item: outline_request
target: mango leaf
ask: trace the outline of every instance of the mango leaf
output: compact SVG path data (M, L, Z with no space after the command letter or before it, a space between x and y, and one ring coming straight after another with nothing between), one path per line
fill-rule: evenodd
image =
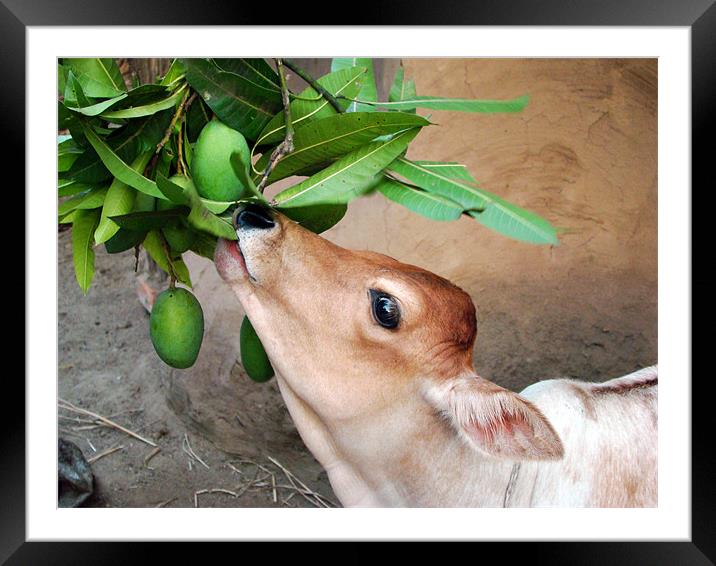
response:
M189 195L185 194L185 189L179 185L169 181L167 177L161 174L157 174L156 180L157 188L162 194L162 198L163 198L178 205L189 205L190 201Z
M404 79L404 68L401 64L396 73L393 83L389 92L389 102L397 102L415 98L417 95L414 81Z
M476 187L461 180L450 177L442 173L441 170L423 166L401 156L388 166L388 171L396 173L421 188L455 202L462 206L464 210L481 210L486 206L487 200L484 192Z
M170 177L170 170L175 158L173 153L168 146L171 144L167 143L162 149L160 153L160 157L157 162L153 172L152 170L152 180L156 181L156 177L160 174L166 177Z
M442 221L452 221L458 219L464 210L460 205L443 197L418 189L385 177L375 188L388 199L404 206L410 210L433 220Z
M556 229L546 220L535 214L485 191L490 200L483 212L468 211L468 214L484 225L496 231L514 239L534 244L542 244L559 245Z
M100 210L79 210L75 212L72 227L73 259L75 275L83 294L87 294L94 276L94 265L95 255L93 247L93 236L96 228L99 222L100 214Z
M206 208L210 211L215 214L220 214L225 211L236 202L232 201L215 201L201 198L202 202Z
M263 59L257 58L253 59L245 58L236 59L228 58L214 58L213 62L223 70L239 75L254 83L261 87L280 92L280 79L278 75L268 63Z
M362 101L368 104L394 110L409 110L419 108L438 110L485 113L506 113L522 111L528 103L529 97L525 95L511 100L487 100L465 99L425 96L418 96L395 102L374 102Z
M93 187L90 185L69 180L62 179L58 184L58 197L66 197L76 195L80 193L85 192Z
M337 205L316 205L304 207L286 208L278 208L277 210L307 229L317 234L324 232L339 222L345 215L347 211L347 204L339 204Z
M85 149L77 144L71 137L62 141L58 145L58 172L64 172L69 170L74 162L85 150Z
M112 134L106 137L103 142L124 162L131 162L138 155L155 147L162 138L170 122L172 112L168 110L154 115L145 119L132 121L120 128L114 130ZM79 135L89 147L87 151L76 160L71 168L65 175L69 178L76 181L94 184L111 179L113 175L104 164L101 158L86 138L84 129L90 122L86 119L77 119L77 131L71 130L76 141Z
M65 106L71 111L79 113L88 116L96 116L101 114L128 96L125 94L121 94L116 97L97 103L87 106L79 107Z
M111 220L121 228L134 231L147 231L155 229L160 229L166 226L174 224L188 212L188 209L181 207L171 209L163 210L132 212L126 214L111 216Z
M350 153L312 177L277 194L274 200L277 205L283 207L297 207L315 204L341 204L346 203L371 188L377 174L381 171L403 152L422 128L416 127L397 134L390 140L382 142L372 142Z
M99 156L102 162L115 178L135 189L155 197L164 198L160 190L157 188L156 183L145 177L138 171L129 166L100 139L90 127L85 127L84 131L87 138Z
M151 211L155 210L156 206L156 198L141 192L136 192L134 208L133 209L134 212L144 212Z
M254 182L249 173L248 167L248 163L245 163L240 152L235 152L230 155L230 163L235 174L243 186L249 189L254 196L260 200L266 202L266 198L258 190Z
M185 120L187 136L190 142L195 142L204 126L212 119L212 113L208 108L205 102L199 97L197 97L187 111Z
M216 236L231 240L237 240L236 233L230 224L210 212L206 207L197 205L195 202L187 219L190 225L198 230L202 230Z
M102 207L108 191L107 187L102 188L91 188L68 199L59 204L58 209L58 216L62 217L72 211L77 209L88 210Z
M68 68L61 64L58 64L58 75L57 73L58 81L58 95L64 95L66 87L69 70Z
M299 98L294 99L290 104L292 123L295 129L300 125L308 121L336 114L335 109L312 88L308 87L299 94ZM315 81L333 95L340 95L351 98L357 95L361 87L361 79L365 74L365 69L359 68L349 68L325 75ZM271 144L281 141L285 134L285 119L283 110L275 115L259 134L256 145ZM342 108L346 108L350 101L339 101Z
M186 91L184 88L180 88L172 95L162 100L148 104L101 113L101 117L107 120L130 119L153 115L160 111L175 107L182 99Z
M261 87L239 75L222 70L208 59L185 59L183 61L187 69L186 77L188 82L199 94L220 120L230 127L239 131L247 138L254 139L282 106L282 101L280 92Z
M196 191L189 188L183 188L173 183L163 176L158 174L157 179L157 185L166 198L177 204L184 204L190 207L191 210L187 218L188 223L198 230L207 232L215 236L221 237L232 240L236 240L237 236L231 224L223 220L210 211L204 203Z
M135 204L135 199L137 192L131 187L116 177L110 186L102 208L102 212L99 225L95 233L95 243L100 244L106 242L119 230L119 226L111 218L131 212L134 208ZM138 157L132 165L133 170L143 170L151 156L151 152L148 152Z
M82 107L91 105L92 103L87 97L84 92L81 85L77 79L75 74L70 70L67 77L64 94L64 104L72 106L78 106Z
M477 180L474 178L465 165L454 162L424 161L412 161L416 164L427 170L436 172L446 177L465 181L469 183L478 184Z
M79 209L76 209L63 216L58 217L58 223L61 224L71 224L73 223L76 216L80 211Z
M181 82L181 85L176 85L175 88L159 84L148 84L140 85L127 92L125 98L116 105L115 109L125 109L138 106L142 106L157 102L165 99L174 92L182 88L186 88L186 84Z
M269 183L279 180L305 170L313 165L325 163L344 155L384 134L394 133L412 127L429 125L428 121L419 116L402 113L370 112L356 112L348 114L337 114L309 122L296 129L294 136L294 151L279 162L269 176ZM270 155L266 152L254 166L259 171L263 171L268 163ZM256 180L261 177L257 175Z
M186 265L181 258L170 258L167 252L168 245L164 240L162 234L157 230L151 230L146 236L142 245L150 256L167 274L171 275L173 271L179 281L191 288L191 282L188 269Z
M146 231L135 231L123 229L120 229L108 240L104 243L105 249L108 253L113 254L120 253L140 245L144 240L146 236Z
M186 69L183 63L178 59L174 59L171 64L167 72L160 82L159 84L167 86L171 85L180 79L183 78L186 72Z
M519 240L537 244L559 244L555 229L547 221L536 215L506 201L489 192L459 180L449 178L439 173L425 168L402 157L390 164L389 171L397 173L426 191L442 196L459 204L474 218L483 224L504 235Z
M216 237L206 233L207 232L198 232L190 248L191 251L201 256L212 260L214 259L215 249L217 241Z
M63 66L69 67L77 77L87 97L104 98L112 98L126 91L126 87L119 69L113 59L87 58L64 58L62 62Z
M362 87L356 97L362 100L376 102L378 99L373 62L371 58L333 58L331 66L331 72L343 69L356 67L366 69L366 74L362 81ZM351 102L346 109L346 112L369 112L375 110L369 105L356 102Z
M183 145L184 157L186 165L189 171L193 170L192 169L193 147L189 141L186 127L182 130L183 141Z

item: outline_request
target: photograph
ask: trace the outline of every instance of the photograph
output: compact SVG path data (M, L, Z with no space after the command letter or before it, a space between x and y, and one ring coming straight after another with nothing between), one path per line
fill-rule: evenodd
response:
M8 415L3 447L0 564L111 564L142 559L207 560L201 542L276 543L339 542L352 562L366 562L376 542L478 542L549 564L709 564L714 553L707 374L692 369L692 279L692 186L705 167L703 141L714 120L709 116L716 10L637 8L630 14L567 5L515 13L463 7L432 21L419 5L398 24L399 11L384 10L377 25L237 24L224 12L189 10L176 2L170 11L100 4L80 10L58 7L35 13L18 5L0 37L7 88L2 90L9 164L25 173L25 381L8 380Z
M658 229L660 61L658 57L246 57L76 57L57 57L57 507L111 508L659 508L658 313Z

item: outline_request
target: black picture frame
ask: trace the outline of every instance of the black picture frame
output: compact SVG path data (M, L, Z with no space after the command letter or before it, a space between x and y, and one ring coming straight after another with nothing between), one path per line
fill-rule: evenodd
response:
M508 25L611 26L685 26L691 29L692 127L692 212L700 212L693 205L694 185L705 176L712 159L709 141L715 126L711 107L716 98L716 7L713 0L608 0L597 2L586 0L495 0L452 2L448 10L444 3L400 0L380 4L380 9L351 11L351 4L332 3L330 9L313 10L329 14L329 25ZM0 64L3 80L0 95L6 163L25 163L25 115L32 110L25 107L26 28L30 26L101 25L201 25L316 24L305 14L296 17L295 11L271 10L269 22L262 4L225 6L214 0L190 3L182 0L69 2L65 0L0 0ZM710 374L692 371L692 536L690 542L561 542L483 543L512 546L508 551L513 558L515 551L541 563L616 564L713 564L716 560L716 529L713 449L714 411L709 409ZM125 564L131 560L167 560L172 550L158 544L136 543L25 542L25 431L24 382L6 372L6 398L16 402L6 403L0 449L0 562L11 564ZM352 543L350 551L341 553L341 561L358 562L367 550L361 543ZM698 277L691 273L692 290L706 290L705 266ZM181 545L182 563L191 560L194 551L206 558L205 550L191 550ZM430 556L420 543L412 546L422 558ZM692 237L692 259L696 247L706 240ZM692 332L692 345L705 338ZM15 181L25 184L23 175ZM33 299L25 294L25 304ZM277 556L277 545L270 552ZM705 191L714 184L710 179Z

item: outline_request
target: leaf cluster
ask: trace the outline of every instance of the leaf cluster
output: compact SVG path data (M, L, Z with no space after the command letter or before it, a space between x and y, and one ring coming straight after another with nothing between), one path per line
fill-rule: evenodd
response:
M178 180L191 177L192 149L203 127L214 118L242 133L252 147L250 163L242 163L237 153L231 159L235 173L253 192L246 200L262 200L315 232L323 232L341 220L351 200L374 192L434 221L451 221L465 216L509 237L536 244L557 244L556 231L548 221L483 189L464 165L455 162L417 161L407 158L408 147L424 127L435 127L417 109L486 113L521 111L529 101L526 96L504 101L461 99L418 95L413 81L405 78L402 65L397 71L387 100L378 100L372 59L333 59L330 73L318 78L299 93L289 92L293 150L274 164L270 156L287 135L280 76L265 59L175 59L166 74L150 84L126 84L116 60L96 59L60 59L58 69L58 222L72 225L75 273L80 286L86 294L94 276L94 248L102 244L110 254L143 249L175 279L191 287L191 279L181 254L191 251L212 259L217 236L236 240L230 217L240 202L220 202L203 199L191 185ZM269 202L262 189L288 177L299 177L296 183L276 194Z

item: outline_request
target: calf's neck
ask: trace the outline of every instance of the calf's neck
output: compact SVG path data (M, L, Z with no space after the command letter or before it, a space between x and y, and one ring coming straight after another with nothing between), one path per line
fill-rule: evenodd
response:
M280 391L305 445L326 470L335 493L344 506L476 507L541 506L645 507L657 505L657 372L654 366L597 385L563 378L538 382L517 394L477 375L471 361L476 332L475 308L469 295L442 277L377 253L343 249L274 211L248 204L234 217L239 242L219 239L215 256L216 269L236 294L271 359Z

